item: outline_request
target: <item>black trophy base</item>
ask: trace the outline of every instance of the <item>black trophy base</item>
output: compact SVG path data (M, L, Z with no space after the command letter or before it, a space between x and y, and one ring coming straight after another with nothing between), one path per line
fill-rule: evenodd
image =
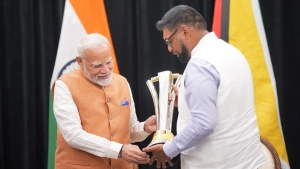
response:
M170 166L168 162L166 162L166 164L167 168L174 168L172 167L177 166L178 163L179 165L180 158L180 154L178 154L178 155L172 158L171 160L173 164L173 166ZM156 162L155 160L151 166L153 166L150 168L157 169L156 166ZM151 152L147 152L147 153L150 157L151 158L152 157L152 153ZM156 144L154 144L150 146L156 145ZM157 144L162 144L163 143L159 143Z

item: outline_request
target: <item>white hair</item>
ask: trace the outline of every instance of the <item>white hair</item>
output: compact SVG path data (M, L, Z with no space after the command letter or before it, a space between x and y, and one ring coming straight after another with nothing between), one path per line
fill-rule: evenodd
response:
M93 34L89 34L80 41L78 45L78 53L81 58L85 58L84 51L88 49L93 49L98 47L109 48L109 43L108 39L104 36L98 33L91 33Z

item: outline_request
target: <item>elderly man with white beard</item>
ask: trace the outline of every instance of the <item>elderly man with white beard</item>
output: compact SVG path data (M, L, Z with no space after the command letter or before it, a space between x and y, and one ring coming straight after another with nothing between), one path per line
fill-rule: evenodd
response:
M156 131L156 116L149 117L145 122L139 122L135 112L134 102L129 84L123 76L113 73L113 60L109 42L105 37L97 33L93 33L88 35L79 42L78 49L79 56L75 58L80 67L73 71L60 77L54 84L52 88L53 94L53 104L54 114L58 125L57 138L57 144L55 156L55 169L66 169L70 168L75 169L79 168L92 169L96 168L107 169L115 168L132 169L132 163L140 164L144 164L148 163L150 159L148 155L140 150L138 146L129 144L133 142L142 141L153 132Z

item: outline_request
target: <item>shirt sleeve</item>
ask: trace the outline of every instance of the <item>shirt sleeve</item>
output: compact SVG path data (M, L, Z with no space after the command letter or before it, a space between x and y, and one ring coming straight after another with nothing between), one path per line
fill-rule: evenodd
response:
M71 147L82 150L97 156L117 159L120 150L122 146L122 144L108 140L102 137L86 132L82 127L80 118L78 110L76 105L72 98L71 94L68 88L65 83L58 79L55 84L54 93L53 109L57 124L61 132L64 139Z
M130 112L130 123L131 139L131 143L138 142L145 140L151 133L148 133L144 131L144 122L139 122L137 118L135 107L134 98L133 100L131 89L129 83L128 86L130 94L131 99Z
M184 81L185 89L185 99L191 115L191 119L187 126L175 137L171 141L166 143L163 148L167 156L174 157L183 151L200 143L213 132L216 124L217 118L216 102L217 96L217 92L220 81L219 73L218 72L213 65L199 58L195 58L190 61L187 66L185 72L185 77Z

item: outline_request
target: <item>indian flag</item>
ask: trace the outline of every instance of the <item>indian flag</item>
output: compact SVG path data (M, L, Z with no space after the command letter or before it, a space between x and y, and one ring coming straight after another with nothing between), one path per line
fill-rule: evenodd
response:
M215 5L213 25L213 30L217 35L220 38L228 42L238 48L245 56L250 66L254 82L254 87L255 107L258 120L258 124L260 131L260 135L272 144L281 158L281 164L283 169L288 169L290 168L281 126L278 104L276 85L271 61L266 37L259 4L257 0L216 0Z
M48 152L48 169L54 169L54 157L56 146L56 135L57 127L55 118L53 112L52 93L51 89L53 84L58 77L75 69L79 67L75 59L76 55L78 57L77 46L80 40L88 34L97 32L105 36L109 41L111 45L111 49L115 63L114 70L115 73L119 73L118 66L116 60L111 37L104 4L103 0L66 0L65 4L63 20L60 37L56 60L51 80L49 94L49 119Z

